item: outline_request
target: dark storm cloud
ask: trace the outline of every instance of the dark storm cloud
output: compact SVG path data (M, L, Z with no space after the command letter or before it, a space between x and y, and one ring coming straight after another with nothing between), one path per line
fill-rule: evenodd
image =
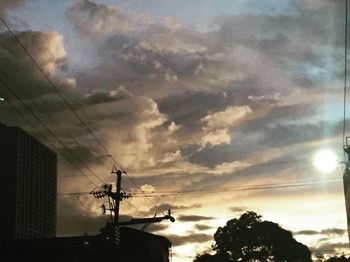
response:
M319 235L320 233L319 231L309 230L300 230L302 231L298 231L293 234L300 235L307 235L311 236L315 235Z
M181 83L185 90L190 86L196 90L208 90L208 83L211 87L216 85L201 80L209 80L213 78L221 87L228 84L224 81L225 75L235 74L232 70L242 72L245 78L256 79L256 84L261 86L264 81L260 81L260 73L267 69L258 65L267 60L273 66L284 68L298 57L300 62L317 65L324 64L313 60L321 55L316 53L320 49L305 45L305 41L323 41L328 38L324 37L330 31L320 26L324 23L310 23L323 17L311 15L321 11L326 13L325 18L334 20L339 9L334 9L334 15L328 13L327 9L305 9L298 5L294 5L296 12L283 16L268 16L260 15L244 17L227 17L219 21L219 30L209 33L199 33L180 28L175 33L162 26L153 24L140 32L131 34L137 28L125 26L128 30L108 31L101 53L115 61L112 67L100 65L96 70L110 76L101 81L113 81L110 75L114 72L115 80L119 80L123 84L129 80L137 81L129 87L131 91L148 89L148 94L152 96L152 82L157 81L158 86L166 85L167 81L175 81L169 86L177 86L176 79L186 77L186 83ZM96 29L86 24L81 16L93 13L95 18L108 28L110 24L105 21L112 21L123 16L118 15L119 6L107 6L87 1L79 1L69 10L69 14L76 14L73 22L77 27L79 31L89 30L93 33ZM266 94L261 89L260 94L250 94L252 98L270 97L275 96L274 92ZM289 87L297 87L290 83L281 82L279 86L284 84L282 93L287 91ZM158 92L170 95L173 88L162 87L162 92L158 87ZM276 84L269 84L270 79L266 84L266 89L276 90ZM250 65L249 59L257 57L257 66ZM249 52L246 58L240 56L237 50ZM329 27L340 28L333 23L329 23ZM282 70L280 79L286 78ZM297 41L303 38L303 46ZM136 84L143 79L143 85ZM253 57L248 56L252 50ZM330 7L334 7L331 3L327 3ZM147 24L144 20L139 23ZM247 48L240 48L243 44ZM112 13L106 10L114 10ZM176 92L182 92L180 88ZM275 69L274 74L279 71ZM129 23L128 19L124 19Z
M209 241L213 239L213 235L201 234L192 233L191 235L182 236L174 235L164 235L168 238L169 238L173 245L174 246L178 246L190 243L203 243Z
M156 209L160 211L165 211L169 209L174 210L186 210L195 208L199 208L203 205L199 204L189 205L173 205L168 203L164 203L159 205L158 206L157 204ZM154 212L154 208L153 208L149 210L150 213Z
M90 207L85 203L86 207L81 206L78 200L74 198L70 199L62 198L58 198L57 211L58 216L57 219L57 235L60 236L76 235L91 234L98 234L100 229L104 227L106 223L109 219L109 216L100 215L96 216L96 208L91 207L92 211L85 209ZM130 217L121 216L121 220L126 220L130 219Z
M335 235L343 235L348 232L347 231L346 229L332 228L328 228L330 229L325 229L321 231L321 234L332 235L330 236Z
M310 250L315 253L326 254L332 254L337 253L337 249L348 249L349 243L345 242L340 242L338 243L323 243L316 247L310 247Z
M130 98L132 95L129 91L122 87L116 88L118 89L107 91L101 90L97 90L91 93L86 94L84 98L83 98L86 102L88 104L95 104L106 103L114 101L116 101L127 98Z
M234 213L244 213L247 209L248 208L242 207L236 206L238 207L230 207L230 210Z
M334 127L329 128L329 124L324 122L323 123L311 124L298 124L280 125L276 125L275 127L264 130L266 140L267 144L273 146L291 144L321 139L325 136L325 130L329 130L327 135L335 134L339 134L339 130L332 130Z
M180 172L166 172L163 174L158 174L153 177L152 176L146 177L134 177L136 183L140 184L147 183L147 181L154 181L153 185L157 188L168 188L170 184L182 190L179 190L184 192L201 191L213 191L213 188L220 190L221 189L225 192L242 192L249 193L249 189L242 191L239 187L248 184L255 179L261 179L265 177L273 177L280 178L280 173L293 167L297 173L301 170L306 171L305 166L311 168L309 162L293 161L293 156L284 155L279 158L269 161L267 161L262 164L249 166L241 170L230 171L230 169L224 170L225 174L223 175L214 175L215 172L215 168L209 169L204 173L204 169L192 172L188 171L186 169ZM260 193L265 195L268 191L274 194L278 189L268 188L268 190L261 190ZM236 186L231 186L227 190L227 184L233 183L234 181ZM257 195L257 190L253 187L251 192ZM259 182L258 185L264 185L264 182ZM190 193L189 196L193 196Z
M162 231L167 230L165 229L169 228L169 225L165 224L151 224L149 227L149 231L153 233L155 232Z
M99 83L102 87L116 81L120 84L128 84L127 88L133 92L138 91L137 93L152 95L152 89L157 88L159 93L179 92L173 88L165 86L170 85L177 86L176 82L180 78L192 77L198 70L206 59L206 47L198 40L198 33L184 30L175 32L168 28L158 25L146 26L148 28L140 31L135 27L129 24L135 25L126 19L122 25L128 30L103 30L108 33L103 38L102 44L99 50L99 56L105 60L101 64L94 69L94 74L102 76ZM93 13L95 18L100 21L99 25L103 27L109 28L110 22L105 21L120 19L118 14L120 7L116 6L107 6L87 1L78 1L68 12L70 17L74 17L72 22L77 27L78 31L86 34L87 31L92 33L96 30L93 26L89 26L82 17L86 15L90 18L88 14ZM90 75L86 75L77 76L78 82L83 82L89 86L95 81ZM89 78L92 82L85 80L85 77ZM140 27L142 23L148 23L144 21L140 21ZM104 10L114 10L112 13ZM157 81L157 86L153 85ZM161 91L159 86L163 86Z
M219 20L219 30L208 33L200 33L181 28L174 32L163 26L149 23L141 20L133 21L126 20L125 30L108 30L99 51L101 56L107 63L102 63L93 70L90 75L85 73L77 77L79 83L89 87L98 85L108 90L108 86L114 81L124 85L133 92L153 97L164 97L164 100L155 100L160 102L160 111L166 114L170 121L174 121L178 124L189 124L186 128L181 129L182 135L186 136L200 127L194 124L204 117L206 112L222 110L231 103L264 104L273 105L279 102L282 96L302 87L300 80L291 78L290 60L315 65L325 64L317 60L319 49L311 45L299 44L300 39L307 37L305 41L321 41L326 32L317 24L310 24L309 14L321 11L312 9L305 10L296 4L297 12L282 16L267 16L261 15L245 17L229 17ZM113 7L86 1L78 1L68 12L70 16L77 14L72 21L78 30L88 35L96 28L87 26L83 23L87 14L94 14L94 19L103 21L102 25L108 28L109 22L121 17L120 12L129 13L117 6ZM305 117L305 111L295 111L292 105L288 107L278 107L267 117L251 124L252 129L272 119L283 118L288 114L296 118L298 112ZM243 81L249 81L248 87L244 86L227 77L237 72L243 75ZM176 93L183 94L184 100L180 96L172 96ZM334 15L327 15L327 19L334 19ZM300 103L294 106L300 110ZM250 60L255 60L256 65L252 64ZM268 62L264 68L260 65ZM187 91L192 89L193 95ZM141 27L135 27L138 22ZM271 75L269 79L264 76ZM307 110L311 116L312 111ZM272 69L279 66L278 70ZM86 30L92 31L87 34ZM142 23L148 27L141 26Z
M0 33L0 70L6 74L1 73L2 77L12 89L17 89L16 94L21 97L31 98L54 92L42 75L30 59L11 34L7 33ZM44 32L26 31L16 33L16 36L27 49L30 54L38 63L46 74L54 78L53 81L55 81L54 74L58 70L65 64L65 51L63 43L63 38L58 32ZM2 88L5 94L11 98L14 98L6 88Z
M189 176L185 164L195 164L212 167L227 162L242 160L258 150L266 150L270 145L279 146L318 139L325 135L321 132L327 124L292 124L287 122L314 116L320 105L313 93L303 93L318 83L304 66L324 68L328 55L322 55L321 46L332 46L336 40L328 36L332 23L326 23L328 29L321 28L325 23L318 14L320 10L297 8L297 12L282 16L271 16L227 17L219 20L217 31L201 33L184 28L170 29L151 20L147 15L133 12L117 6L109 6L88 1L77 1L67 10L67 15L75 28L85 37L97 42L99 60L94 68L83 68L75 69L74 79L65 83L76 83L68 92L73 102L76 97L79 102L73 105L77 112L108 148L112 150L123 165L136 170L143 170L150 167L176 167L183 170L182 174L169 174L140 178L140 185L148 183L149 178L158 178L154 184L169 187L169 183L185 190L218 187L233 179L233 173L221 178L201 171ZM66 68L64 52L57 56L54 47L62 48L63 41L55 33L28 32L19 35L48 73L53 74L62 67ZM41 96L53 91L45 87L39 75L32 70L25 71L20 67L25 57L5 34L2 41L1 64L8 64L8 72L29 83L27 96ZM200 140L206 135L219 129L203 130L210 125L203 120L208 116L211 120L215 114L221 114L233 106L249 106L253 112L252 117L239 125L227 125L224 130L231 139L215 143L204 143ZM47 95L44 106L58 108L55 115L75 137L85 142L83 147L77 146L72 140L67 139L76 154L90 163L89 153L101 154L85 129L75 120L67 122L67 112L59 112L59 105L54 98ZM265 167L253 167L238 171L236 176L257 175L263 171L277 172L275 166ZM200 221L206 217L198 216L179 216L179 221ZM179 149L178 157L165 157L175 149ZM180 162L184 148L188 150L189 157ZM310 99L305 102L292 97L295 91L299 97ZM329 19L335 19L335 15L326 14ZM305 72L301 78L299 71ZM338 30L332 31L336 36Z
M83 35L96 39L105 38L117 33L124 33L137 30L142 30L144 26L152 22L149 16L128 11L120 6L108 6L87 0L78 0L67 10L67 16L73 23L73 24L78 30Z
M74 197L58 197L57 206L58 215L57 220L57 235L60 236L76 235L91 234L98 234L103 227L107 224L105 223L110 222L110 215L102 215L102 210L100 207L101 203L98 201L90 197L81 197ZM164 229L168 227L168 225L162 224L152 224L152 230L158 231ZM130 221L131 216L121 215L120 217L120 221Z
M194 215L183 215L176 218L176 219L181 222L197 222L205 220L211 220L215 218L213 217L206 216Z
M239 137L239 139L232 139L231 143L226 145L222 145L213 147L208 147L192 155L189 159L191 162L199 164L204 164L210 167L212 167L218 164L225 162L230 162L238 160L243 160L250 156L252 152L258 148L253 146L249 144L247 146L244 142L249 142L250 138L244 138L243 133L236 132L234 137Z
M296 84L306 84L304 87L313 86L316 84L322 84L321 79L329 81L318 73L317 74L311 73L312 70L325 73L324 77L332 73L335 77L341 66L341 54L337 48L342 48L343 44L343 35L344 21L338 18L343 16L343 5L334 4L338 1L326 1L317 8L305 8L304 4L296 5L289 14L273 16L262 15L248 16L239 16L227 17L221 20L221 26L219 30L211 33L213 39L217 39L217 46L224 45L220 43L231 43L231 46L240 45L247 46L246 59L241 61L246 61L243 66L249 70L255 67L247 67L251 59L256 60L257 65L267 58L272 61L271 66L275 65L284 69L280 73L288 72L287 76L290 80L294 80ZM257 53L261 55L257 61L254 57L249 56L249 50L257 50ZM326 48L330 52L322 52ZM288 91L284 88L282 88L282 92ZM265 70L261 68L262 73ZM327 23L323 24L326 19Z
M338 15L343 14L341 8L327 8L315 10L306 9L301 6L295 8L295 13L280 15L275 15L271 16L265 15L252 15L225 17L222 21L220 29L219 31L212 33L217 35L219 39L228 42L236 41L239 43L245 42L247 40L265 40L272 39L278 42L286 44L285 37L296 40L297 39L303 39L307 42L312 39L317 41L316 43L324 42L326 38L333 42L341 39L329 39L329 29L335 30L334 35L341 36L335 32L341 32L341 29L335 27L334 23ZM282 49L278 48L275 50L269 48L269 42L258 42L260 45L265 43L269 51L273 51L278 53ZM319 23L323 18L330 23L323 25ZM254 45L254 41L250 43ZM344 22L339 20L340 23ZM317 13L320 15L315 15Z
M312 1L292 1L290 12L282 15L251 15L227 17L221 20L221 28L216 32L220 39L226 39L231 42L236 40L241 41L255 39L259 41L248 42L253 45L257 43L260 45L259 39L265 41L270 39L281 42L281 45L274 44L275 49L267 43L265 51L271 51L275 55L292 55L292 51L298 58L302 58L301 50L308 50L302 48L298 45L300 40L308 44L334 43L343 44L342 31L344 21L338 18L343 16L345 3L338 1L316 1L322 4L315 4L311 9ZM288 48L284 49L279 48L293 43L297 45L298 49L292 49ZM286 42L285 39L294 40ZM326 21L326 25L321 23Z
M164 50L160 47L146 44L141 37L135 38L134 36L120 35L115 35L105 41L103 45L99 48L99 56L103 61L93 69L93 73L76 75L79 83L83 84L88 88L98 85L103 88L108 86L116 82L127 87L131 92L152 97L157 97L168 96L172 93L179 93L186 88L173 88L178 86L178 81L185 78L191 80L200 64L205 60L203 50L188 51L184 46L184 49L174 47L174 50ZM94 76L99 76L98 81Z
M195 229L196 229L200 231L209 230L207 229L212 229L213 227L207 225L201 224L197 224L195 225Z
M82 163L89 163L89 165L94 165L104 163L104 160L99 158L98 156L94 155L93 150L92 152L93 147L89 145L88 146L84 146L84 144L79 142L75 142L74 140L70 141L73 145L69 147L69 149L71 153L68 153L66 149L62 147L60 152L65 152L66 159L67 157L71 163L78 166ZM79 157L74 157L74 156L78 156Z
M329 229L324 229L320 231L308 230L304 230L295 232L295 234L300 235L325 235L334 237L335 236L341 236L347 233L347 231L346 229L334 228L327 228Z
M0 15L5 15L8 10L13 8L25 2L22 0L2 0L0 3Z
M159 106L160 110L170 116L176 123L185 125L190 126L194 124L192 119L200 119L206 116L208 112L209 108L213 111L220 111L226 107L233 104L238 105L244 105L244 100L238 101L237 97L241 97L241 93L236 90L236 92L232 91L232 88L228 88L227 97L221 92L220 93L198 92L186 92L182 94L176 95L159 100Z
M211 166L224 162L228 162L247 159L251 154L260 150L265 150L273 146L278 146L289 145L302 142L314 141L325 137L325 135L330 136L339 134L340 128L337 123L330 125L328 122L322 121L310 124L305 121L305 123L293 123L293 122L316 114L316 108L308 104L297 104L299 105L275 107L262 117L245 122L238 126L231 129L231 142L226 145L222 145L214 147L208 147L201 151L191 156L189 159L195 163Z
M131 170L130 175L137 173L133 179L137 185L150 184L157 189L190 191L220 189L233 182L237 185L269 177L281 177L290 165L274 165L273 162L286 162L298 155L282 151L279 157L264 162L266 166L249 167L219 175L209 172L201 172L208 167L212 169L223 163L244 160L255 154L265 155L270 147L312 141L325 137L324 130L331 129L327 135L337 134L326 122L314 123L292 123L297 120L316 116L320 105L320 94L329 98L329 93L317 89L321 84L330 82L340 73L338 47L342 48L343 26L337 19L341 9L326 5L320 9L305 8L301 5L295 5L296 11L284 16L269 16L229 17L218 19L216 31L202 33L179 27L175 30L156 23L145 14L130 11L118 6L109 6L86 0L74 2L67 12L67 16L76 30L93 44L97 43L98 59L93 63L95 67L70 69L65 56L62 36L54 32L22 32L17 35L54 81L89 127L127 171ZM75 138L82 143L78 144L66 134L58 132L74 153L96 172L101 171L97 158L107 163L107 157L91 136L72 115L8 34L1 34L0 39L0 68L5 70L24 88L23 97L33 97ZM58 235L70 235L95 234L103 227L108 218L86 210L76 201L58 201ZM253 112L253 117L237 126L228 126L231 140L229 144L209 145L200 149L200 140L205 135L203 118L223 111L232 106L249 106ZM157 206L158 213L171 208L178 223L193 222L202 223L216 218L209 216L183 215L181 211L205 207L201 204L187 204L185 199L182 204L174 205L164 203ZM203 243L213 239L212 235L193 233L185 236L173 235L168 236L175 246L191 243ZM82 176L78 180L62 179L59 186L70 192L92 189L92 185ZM345 230L334 228L319 232L308 230L296 232L305 235L342 235ZM166 230L169 224L153 224L148 229L154 232ZM255 194L277 196L275 189L261 190ZM196 224L193 229L201 231L213 229L206 224ZM142 203L146 213L153 217L156 210ZM337 245L321 244L319 250L334 249ZM180 153L175 160L166 156L178 149ZM60 173L65 175L78 173L73 167ZM230 211L236 213L244 212L244 207L231 207ZM57 71L74 76L63 79L56 75ZM0 14L2 5L9 6L20 1L0 2ZM12 110L6 110L6 121L12 121ZM152 168L163 167L157 174L152 175ZM195 200L202 204L206 195L202 195ZM76 163L70 154L66 152L67 158ZM304 91L314 89L319 95ZM298 174L301 169L292 169Z

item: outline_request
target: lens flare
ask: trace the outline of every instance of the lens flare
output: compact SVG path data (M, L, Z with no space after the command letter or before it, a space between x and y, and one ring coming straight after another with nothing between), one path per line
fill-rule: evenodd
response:
M337 158L333 151L326 149L324 149L317 152L314 157L313 163L315 167L319 170L324 173L329 173L336 169L337 163Z

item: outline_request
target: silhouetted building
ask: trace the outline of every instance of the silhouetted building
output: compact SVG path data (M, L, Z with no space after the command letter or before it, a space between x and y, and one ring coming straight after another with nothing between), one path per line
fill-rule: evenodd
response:
M349 241L350 239L350 146L348 142L349 141L349 137L346 138L346 143L344 146L344 151L346 155L345 169L343 177L344 192L345 196L346 213L347 217L348 233Z
M171 247L171 243L167 238L127 227L120 228L121 245L117 245L104 234L100 234L95 236L67 237L25 240L14 240L0 241L1 261L7 262L10 261L22 262L26 261L47 262L90 262L103 261L126 262L169 262L169 252Z
M347 219L348 233L349 241L350 239L350 166L347 165L343 177L344 189L345 199L346 211Z
M120 227L120 245L121 251L120 262L134 261L137 262L169 262L169 255L171 255L171 249L172 243L165 237L149 233L131 228L127 227Z
M57 159L56 154L39 141L18 127L10 127L0 124L0 202L1 209L0 216L0 239L16 239L35 238L54 237L56 234L56 197L57 175Z

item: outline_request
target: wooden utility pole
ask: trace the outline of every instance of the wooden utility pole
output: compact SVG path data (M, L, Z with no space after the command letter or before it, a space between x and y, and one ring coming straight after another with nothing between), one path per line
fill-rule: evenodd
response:
M112 170L112 174L116 174L117 178L116 189L116 195L114 213L114 224L117 226L119 222L119 217L120 201L122 201L123 197L121 194L121 187L122 171L120 170Z
M136 218L129 221L119 222L119 216L120 202L124 199L131 197L131 195L121 191L121 186L122 174L126 172L113 167L112 174L116 174L117 178L116 185L116 192L112 192L112 185L103 185L99 190L95 190L91 192L96 198L103 198L108 195L109 203L109 208L107 208L112 214L113 225L114 231L112 235L114 240L116 244L119 244L119 226L131 225L140 224L147 224L160 222L163 220L170 220L171 222L175 222L175 218L171 216L171 210L169 209L167 215L161 217L145 218ZM104 212L106 209L104 205L103 205ZM109 200L112 199L112 201Z

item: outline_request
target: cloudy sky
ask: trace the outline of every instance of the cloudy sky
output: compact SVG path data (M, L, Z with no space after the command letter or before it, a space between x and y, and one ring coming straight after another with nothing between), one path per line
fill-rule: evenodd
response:
M5 100L0 102L0 122L22 127L57 152L59 160L58 193L88 192L103 183L115 183L115 178L110 172L115 161L128 172L123 178L123 190L136 193L134 197L122 202L121 214L126 217L160 216L170 207L177 221L148 226L148 231L167 236L173 243L173 261L192 261L195 254L210 249L213 233L228 220L247 210L252 210L294 232L294 236L313 250L322 253L339 253L348 245L342 181L343 165L339 164L333 172L326 174L313 167L313 157L318 151L326 148L334 151L339 161L343 160L342 146L344 66L344 1L308 0L275 1L271 0L192 0L146 0L91 0L72 1L6 0L0 2L0 14L41 69L41 73L4 25L0 25L0 96ZM58 200L58 235L95 234L108 219L99 209L101 203L88 194L75 195L59 195Z

